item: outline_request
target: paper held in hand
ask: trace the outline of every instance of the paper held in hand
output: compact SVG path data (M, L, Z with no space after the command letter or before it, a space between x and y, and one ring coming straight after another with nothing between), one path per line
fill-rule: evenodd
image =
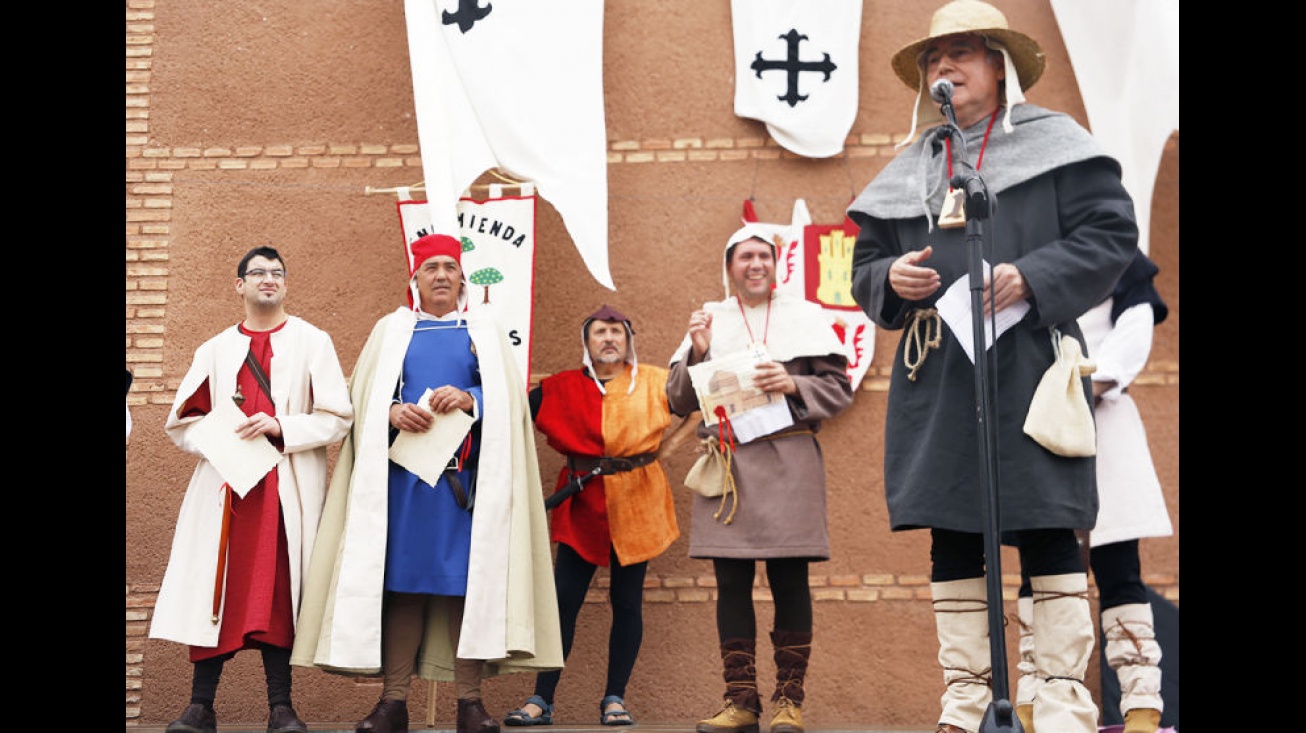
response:
M970 278L968 274L957 279L937 301L936 306L940 315L960 344L972 363L974 363L974 328L971 305ZM1012 326L1019 322L1030 309L1029 301L1022 300L996 313L997 332L999 337ZM994 340L992 319L985 318L983 323L985 342L985 350L992 346ZM988 262L983 261L982 265L985 276L989 276L991 268Z
M723 407L734 433L736 442L744 443L792 425L793 418L783 394L776 392L767 393L754 386L753 379L757 365L772 361L764 345L755 344L747 349L713 358L687 368L689 372L706 426L717 425L716 408Z
M277 465L282 453L263 435L248 439L241 439L236 432L237 428L249 418L230 400L224 398L217 400L212 410L191 429L189 436L201 453L238 496L242 498Z
M474 422L474 417L459 409L446 413L432 413L434 421L430 429L422 433L400 431L390 447L389 458L430 485L435 485ZM429 400L433 390L429 387L416 404L430 412Z

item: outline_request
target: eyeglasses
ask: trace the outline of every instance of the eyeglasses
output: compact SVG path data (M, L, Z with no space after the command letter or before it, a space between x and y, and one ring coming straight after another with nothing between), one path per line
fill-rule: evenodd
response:
M245 278L249 278L261 280L265 279L269 277L275 280L284 280L286 274L284 270L280 269L269 270L261 269L246 270Z

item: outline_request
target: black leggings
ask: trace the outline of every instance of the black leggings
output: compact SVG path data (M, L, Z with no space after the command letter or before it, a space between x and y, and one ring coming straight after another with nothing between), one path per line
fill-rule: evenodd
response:
M1073 529L1039 529L1014 531L1006 534L1018 548L1022 573L1037 577L1086 572L1075 533ZM985 576L985 550L983 534L953 531L935 528L931 530L932 541L931 550L932 571L930 579L934 582L943 582L981 577Z
M253 642L254 647L260 650L264 667L268 698L270 707L280 704L291 705L291 680L290 649L267 645L260 642ZM193 668L192 690L190 702L212 709L225 662L234 657L237 652L233 651L226 654L208 658L195 662Z
M623 567L618 561L615 551L611 551L609 600L612 612L612 621L609 635L607 679L604 696L613 695L623 697L642 643L642 613L643 585L647 567L647 561ZM597 566L583 559L568 545L559 543L554 572L564 661L569 656L574 638L577 620ZM538 673L534 692L552 706L562 670Z
M735 638L755 639L757 633L755 612L752 596L756 561L751 559L713 559L718 595L716 618L720 642ZM775 606L774 629L806 633L812 631L812 604L808 575L810 561L805 558L774 558L765 560L767 576Z
M1094 580L1100 595L1099 605L1102 610L1128 604L1150 603L1146 587L1141 578L1141 568L1138 539L1119 542L1093 547L1090 551L1090 563ZM1022 584L1019 592L1021 596L1032 596L1032 589L1029 582L1029 577L1022 566Z

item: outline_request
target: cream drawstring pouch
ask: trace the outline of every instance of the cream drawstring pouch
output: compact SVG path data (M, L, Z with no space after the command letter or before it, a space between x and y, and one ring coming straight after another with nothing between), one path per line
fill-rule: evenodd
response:
M1084 394L1082 379L1096 371L1096 364L1083 355L1080 344L1073 336L1061 334L1056 328L1050 329L1056 361L1045 372L1035 390L1023 428L1024 432L1048 450L1058 455L1069 457L1088 457L1096 454L1096 434L1093 414Z

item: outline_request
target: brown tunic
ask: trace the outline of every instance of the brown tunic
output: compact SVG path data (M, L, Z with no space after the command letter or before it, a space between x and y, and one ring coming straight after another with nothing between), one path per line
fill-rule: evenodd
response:
M798 393L785 398L796 424L777 433L806 429L813 431L771 439L765 436L738 447L733 460L739 505L729 526L722 522L729 510L729 502L718 520L713 517L721 507L721 498L706 498L693 493L689 556L696 558L760 559L798 557L824 561L830 557L826 510L825 469L821 449L814 433L820 430L821 421L836 416L852 403L853 395L843 355L802 356L783 363L797 385ZM667 386L670 406L678 414L687 415L699 408L688 370L690 355L672 364ZM697 433L701 439L715 434L716 430L699 423Z

